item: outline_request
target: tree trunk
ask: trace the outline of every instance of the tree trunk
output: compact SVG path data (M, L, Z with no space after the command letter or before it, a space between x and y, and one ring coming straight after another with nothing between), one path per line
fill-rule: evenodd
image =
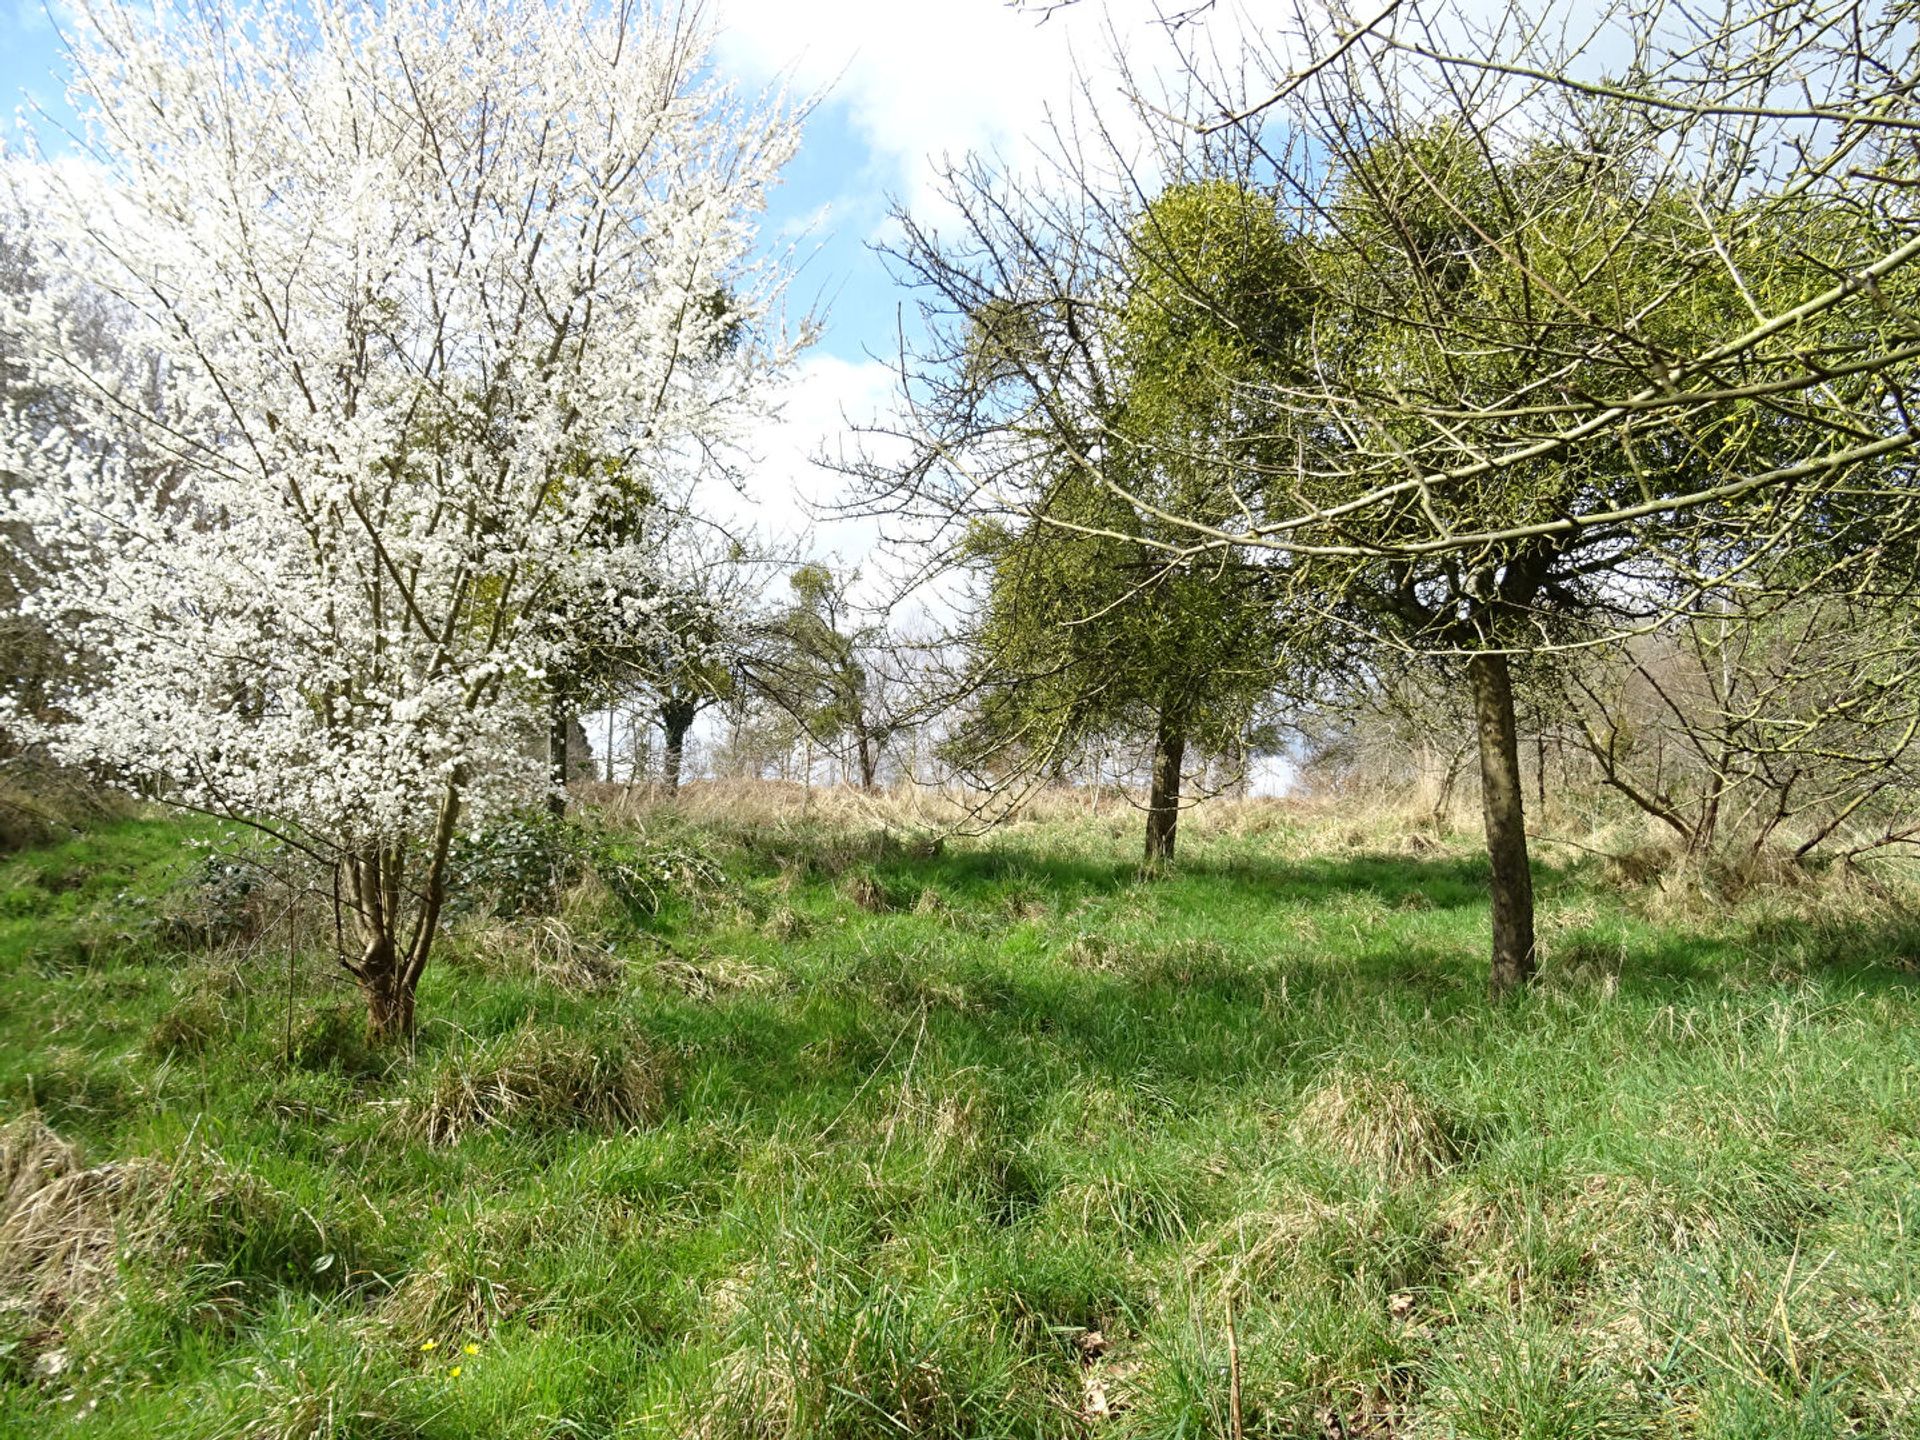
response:
M567 807L567 788L569 779L568 758L568 738L570 727L570 717L563 702L556 696L549 699L547 750L550 783L549 812L554 819L564 819Z
M407 983L392 937L382 935L369 940L360 962L360 983L368 1008L368 1038L376 1044L403 1041L412 1034L414 1023L414 988Z
M1158 731L1153 762L1145 842L1145 858L1150 865L1171 860L1174 854L1181 795L1182 767L1185 743L1185 733L1163 715Z
M1447 829L1447 817L1451 808L1453 793L1465 761L1466 748L1458 748L1450 756L1442 776L1437 796L1430 814L1430 823L1437 834Z
M1497 996L1529 980L1536 966L1532 886L1524 823L1523 794L1509 664L1504 654L1484 653L1473 656L1467 665L1477 724L1485 829L1491 872L1492 943L1490 991Z
M355 930L362 948L357 963L342 961L357 982L367 1006L369 1038L377 1042L403 1040L411 1033L413 1021L413 987L397 936L404 890L401 856L391 851L349 857L345 862Z
M694 716L689 710L679 706L667 706L662 708L661 714L665 745L663 759L663 786L668 795L677 794L681 780L686 736L690 730Z
M876 790L877 766L877 753L868 732L863 727L857 734L857 757L860 775L861 790L870 794Z
M356 980L367 1002L369 1037L377 1043L411 1039L414 1032L416 991L431 953L447 896L446 880L453 838L462 807L461 795L468 778L463 764L453 770L441 800L430 846L411 864L405 847L345 858L344 865L353 900L356 927L363 946L359 964L341 959ZM405 901L410 896L416 901L410 917L405 914Z

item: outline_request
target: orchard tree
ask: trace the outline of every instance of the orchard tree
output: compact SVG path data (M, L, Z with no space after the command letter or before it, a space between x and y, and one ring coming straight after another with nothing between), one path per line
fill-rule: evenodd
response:
M72 424L44 438L9 424L4 465L32 478L12 508L54 559L36 607L95 659L100 685L52 737L59 753L156 786L175 802L257 825L332 872L358 939L341 961L363 990L375 1035L407 1035L444 900L454 836L547 793L545 768L529 754L549 682L580 658L569 614L581 600L615 608L629 631L646 626L663 578L644 530L624 523L637 489L670 498L766 390L792 348L771 330L781 271L750 259L756 212L796 142L795 122L779 104L742 102L714 76L704 33L687 14L584 0L405 0L216 6L79 0L69 93L84 128L85 160L36 170L39 255L52 299L88 288L126 309L135 339L161 359L152 397L89 364L57 302L16 306L24 369L80 396Z
M680 788L688 737L699 715L719 705L735 705L743 699L754 658L764 647L765 612L758 596L767 588L775 561L754 542L701 525L684 526L667 541L671 576L663 585L653 619L645 633L609 652L621 694L641 693L661 727L663 739L662 782L670 795Z
M1583 25L1519 24L1475 30L1424 4L1294 35L1308 61L1252 89L1210 86L1208 128L1297 213L1315 241L1317 378L1284 398L1325 425L1300 467L1265 478L1270 504L1230 528L1185 516L1186 548L1254 544L1297 558L1301 597L1377 641L1463 669L1475 716L1492 882L1494 990L1520 984L1535 968L1532 901L1513 694L1515 657L1545 679L1559 657L1672 625L1733 595L1757 618L1811 589L1833 595L1878 588L1888 553L1910 550L1920 492L1913 484L1920 236L1912 207L1915 37L1909 7L1872 0L1822 0L1788 9L1736 0L1707 15L1659 0L1610 6ZM1796 576L1780 555L1819 555Z
M818 741L849 763L863 791L875 791L886 750L917 716L903 647L892 642L884 623L862 614L850 595L858 575L835 576L825 565L809 562L790 575L791 603L765 626L768 642L748 665L753 686L794 719L810 739Z
M1274 479L1262 509L1269 518L1348 505L1369 484L1347 468L1356 454L1419 450L1430 441L1427 426L1393 397L1445 397L1459 428L1485 427L1488 445L1511 444L1530 419L1485 420L1534 390L1544 372L1566 393L1605 393L1649 354L1676 354L1698 336L1738 329L1745 317L1739 290L1720 272L1677 263L1698 221L1685 195L1600 133L1579 146L1539 141L1509 158L1493 159L1464 127L1445 126L1376 141L1340 160L1317 257L1322 432L1302 470ZM1742 499L1690 515L1620 515L1648 496L1693 493L1729 471L1782 469L1827 441L1778 409L1731 400L1695 407L1689 426L1658 425L1623 442L1558 449L1483 471L1446 488L1365 507L1349 527L1358 553L1309 555L1295 566L1294 599L1382 645L1429 657L1463 675L1474 718L1492 900L1492 986L1498 992L1524 981L1535 968L1533 908L1512 658L1573 648L1620 627L1652 623L1697 587L1700 575L1738 568L1752 539ZM1789 283L1782 264L1763 255L1761 234L1742 237L1736 252L1751 285L1769 289ZM1473 527L1485 536L1473 545L1430 546L1432 534ZM1579 211L1560 203L1577 184L1587 196ZM1582 512L1589 518L1569 529L1556 522Z
M661 633L645 659L644 682L652 696L663 736L662 781L668 794L677 793L681 783L687 739L700 713L731 698L737 687L737 673L725 645L728 617L700 594L670 594L665 601Z
M1775 211L1768 196L1740 196L1707 213L1691 178L1649 160L1640 128L1610 102L1578 117L1585 129L1489 146L1490 121L1354 128L1331 162L1332 180L1313 234L1318 343L1316 389L1286 397L1319 423L1301 466L1244 484L1262 495L1255 528L1269 532L1308 517L1342 516L1295 558L1293 599L1378 644L1429 658L1463 677L1474 715L1492 900L1492 985L1496 993L1524 982L1535 969L1533 903L1515 697L1515 656L1540 673L1558 656L1665 621L1717 585L1760 582L1765 554L1819 528L1832 502L1888 479L1887 462L1911 437L1856 424L1882 384L1834 372L1821 383L1730 356L1680 413L1629 419L1578 444L1528 443L1582 397L1618 394L1709 337L1739 336L1761 314L1822 290L1866 236L1832 201ZM1420 478L1439 449L1502 459L1381 495L1388 458ZM1718 226L1715 265L1700 266L1697 251Z
M873 468L874 504L954 550L972 528L1038 525L1155 550L1168 570L1266 555L1282 602L1358 648L1385 647L1464 669L1477 714L1493 896L1493 990L1519 985L1534 969L1532 908L1512 696L1511 658L1600 643L1682 614L1720 586L1766 584L1756 560L1872 514L1880 550L1920 524L1910 465L1920 344L1920 227L1912 213L1915 37L1900 5L1841 2L1789 8L1738 0L1711 19L1652 0L1611 8L1607 47L1551 23L1466 27L1440 5L1389 5L1364 24L1337 7L1295 11L1300 31L1211 66L1205 5L1190 14L1188 95L1138 95L1125 121L1095 116L1039 182L968 163L948 175L950 222L939 235L909 225L901 264L929 298L927 337L902 380L912 404L888 442L912 446L909 465ZM1271 438L1234 460L1230 485L1187 500L1139 482L1187 458L1187 444L1168 441L1163 465L1119 465L1109 394L1122 368L1105 344L1133 276L1161 271L1199 313L1233 313L1235 267L1190 264L1176 238L1137 224L1143 198L1218 177L1259 196L1296 243L1310 330L1302 363L1237 392ZM1061 333L1019 414L947 404L971 361L965 337L973 316L994 305L1048 309ZM1051 508L1030 477L1057 473L1063 456L1104 499L1074 515ZM1624 42L1624 81L1598 68Z
M1048 426L1068 413L1051 408L1047 377L1065 362L1045 349L1075 344L1072 300L991 298L973 317L975 360L948 401L956 412L993 414L1051 441L1021 480L1037 519L975 526L969 548L987 571L984 611L973 630L975 714L949 751L977 777L993 768L997 786L1049 774L1092 738L1120 731L1153 737L1144 851L1149 864L1173 858L1188 746L1233 749L1296 648L1285 630L1272 567L1257 553L1215 552L1195 564L1169 563L1155 508L1233 518L1240 469L1273 462L1279 417L1261 412L1256 388L1300 363L1308 313L1304 269L1264 199L1221 178L1166 189L1136 219L1134 241L1180 263L1144 266L1115 281L1125 288L1090 344L1099 357L1095 403L1068 435L1050 435ZM1225 278L1201 293L1191 276Z

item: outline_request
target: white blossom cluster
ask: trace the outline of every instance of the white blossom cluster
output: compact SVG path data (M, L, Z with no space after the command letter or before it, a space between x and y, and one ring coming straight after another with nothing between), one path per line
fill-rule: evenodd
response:
M27 478L6 502L53 557L36 603L72 635L98 681L50 730L59 754L153 780L186 805L269 819L334 854L409 843L451 802L467 825L539 794L547 773L526 746L548 673L572 664L581 632L645 631L662 588L659 513L735 433L792 358L776 322L783 267L754 257L755 218L798 134L784 104L741 100L711 76L704 35L676 15L588 0L303 0L240 6L80 0L71 99L85 122L86 162L32 166L33 240L49 283L16 303L25 375L72 397L60 429L17 423L0 436L0 466ZM138 384L91 363L70 327L82 296L118 307L147 365Z

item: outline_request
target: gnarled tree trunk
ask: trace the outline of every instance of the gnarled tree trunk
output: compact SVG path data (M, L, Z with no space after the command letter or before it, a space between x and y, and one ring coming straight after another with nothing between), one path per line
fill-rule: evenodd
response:
M1185 742L1185 732L1163 712L1156 738L1145 837L1145 856L1149 865L1171 860L1174 855L1181 796L1181 784Z
M668 795L677 794L681 782L686 738L694 721L696 712L693 706L677 702L670 702L662 705L660 712L664 737L663 772L664 789Z
M414 945L404 946L399 937L404 890L403 857L393 850L350 858L345 862L356 932L362 946L357 963L342 960L358 984L367 1007L367 1026L370 1039L377 1043L404 1040L412 1034L414 1022L414 990L425 959L425 944L416 936ZM419 964L412 963L417 948Z
M1468 665L1478 736L1486 840L1491 869L1492 946L1490 990L1496 996L1526 982L1534 972L1536 960L1532 885L1524 824L1522 780L1509 663L1504 653L1474 654Z
M404 981L404 971L391 936L380 936L368 942L360 960L362 992L368 1006L368 1035L373 1042L382 1043L404 1040L412 1033L414 1026L414 992Z

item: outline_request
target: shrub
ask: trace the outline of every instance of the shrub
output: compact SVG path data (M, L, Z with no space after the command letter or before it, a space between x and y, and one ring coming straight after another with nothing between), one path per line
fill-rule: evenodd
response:
M131 807L123 795L98 787L83 772L56 765L36 752L12 754L0 768L0 856L53 841L69 831L126 814Z
M208 949L255 933L261 925L260 892L270 878L265 870L246 855L211 853L205 855L188 880L171 891L162 904L159 924L162 941L177 948Z
M628 912L654 916L671 897L697 895L721 885L724 877L713 859L693 844L670 838L657 839L592 830L577 822L541 814L519 815L457 845L448 887L462 908L502 917L557 914L564 898L582 882L597 879Z
M701 849L679 840L648 840L643 837L621 844L605 838L596 848L593 860L594 870L604 884L631 912L652 917L673 897L698 898L722 886L725 878L717 863Z
M589 847L587 834L577 823L541 812L526 812L498 822L477 835L457 840L450 858L448 892L459 907L502 916L548 913L555 908L561 894L585 872Z

